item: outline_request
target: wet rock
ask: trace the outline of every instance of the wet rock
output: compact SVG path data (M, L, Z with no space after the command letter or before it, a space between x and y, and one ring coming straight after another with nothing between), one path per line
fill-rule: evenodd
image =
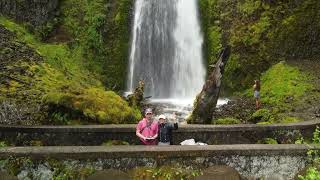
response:
M213 180L211 179L220 180L241 180L241 176L240 175L234 168L228 166L224 166L223 165L219 166L213 166L208 168L203 171L203 175L196 177L196 180Z

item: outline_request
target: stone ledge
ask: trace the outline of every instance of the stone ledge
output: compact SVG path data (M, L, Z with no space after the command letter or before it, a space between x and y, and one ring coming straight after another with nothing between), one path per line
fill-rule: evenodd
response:
M286 130L305 129L319 125L320 125L320 121L305 121L305 122L285 124L261 125L251 124L229 125L204 125L196 124L180 125L179 129L175 132L210 132L233 131L255 131L278 130ZM0 125L0 131L4 131L2 130L13 132L13 131L26 132L61 132L65 133L72 132L135 132L136 124L125 124L117 125L111 124L109 125L87 125L65 126L46 126L48 125L40 126L22 126Z
M82 159L115 158L169 158L192 157L201 157L224 156L236 155L243 156L306 156L307 151L311 149L320 149L320 147L314 145L292 144L281 145L247 144L243 144L239 145L218 145L196 146L175 146L175 145L166 147L160 146L112 146L108 147L102 146L54 146L32 147L6 147L0 149L0 158L6 158L10 156L15 157L28 157L36 159L45 159L49 157L59 159Z
M108 140L114 140L125 141L131 144L140 144L139 139L135 134L135 124L124 124L122 125L100 125L66 126L14 126L0 125L0 139L5 140L10 144L17 146L31 146L33 141L40 141L43 146L98 146L107 141ZM280 144L292 144L298 139L302 137L307 140L312 138L314 130L320 123L319 121L309 121L305 122L288 124L262 125L247 124L237 125L201 125L197 124L187 125L181 125L177 131L173 131L173 144L178 144L187 139L192 139L212 145L223 144L256 144L257 142L261 142L266 138L271 138L275 140Z

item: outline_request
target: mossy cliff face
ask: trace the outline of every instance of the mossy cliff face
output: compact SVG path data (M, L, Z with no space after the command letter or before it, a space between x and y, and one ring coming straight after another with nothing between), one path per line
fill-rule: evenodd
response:
M87 0L63 0L61 3L61 12L62 12L60 28L65 29L71 36L73 40L73 44L80 47L88 69L98 74L100 79L107 88L114 90L124 90L128 58L130 33L131 14L133 10L133 1L129 0L96 0L88 2Z
M316 0L282 1L269 1L247 0L240 1L232 0L199 0L200 12L205 39L205 46L208 63L211 64L216 61L217 54L223 45L231 45L233 54L226 68L225 79L225 86L234 90L242 89L246 86L251 85L253 79L258 79L261 72L265 71L273 64L281 60L292 59L318 59L320 55L319 46L320 41L316 40L320 38L320 22L315 20L320 18L319 7L320 9L320 2Z
M67 28L66 22L61 22L58 33L49 38L53 43L47 43L39 41L39 37L32 35L23 27L4 17L0 17L1 37L1 68L5 71L1 71L1 82L0 86L1 94L2 109L13 109L11 114L1 112L2 123L9 124L44 124L97 123L135 123L141 116L139 111L129 107L127 102L111 91L105 91L103 80L106 75L98 69L104 62L94 58L95 51L99 53L99 49L94 42L100 39L93 38L99 30L86 25L83 29L78 30L88 36L79 36L81 39L76 39L71 34L67 42L59 42L57 36L62 35L66 36L73 31ZM21 113L19 122L8 121L8 116ZM17 119L16 115L11 117L12 120ZM93 9L97 10L94 6Z

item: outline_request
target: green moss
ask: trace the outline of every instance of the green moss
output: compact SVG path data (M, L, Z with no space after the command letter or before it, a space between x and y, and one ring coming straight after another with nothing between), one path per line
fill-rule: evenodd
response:
M212 124L220 124L225 125L236 124L240 124L241 122L240 120L232 118L222 118L224 119L219 119L215 120L215 119L212 120Z
M311 77L299 71L297 68L290 66L283 62L280 62L271 68L263 75L261 80L262 84L261 91L261 98L263 103L265 103L284 107L288 107L293 101L298 101L305 93L314 88L312 84L308 83L308 81Z
M299 122L302 120L295 117L291 117L285 116L287 117L282 118L280 122L281 123L285 123L283 124L290 123L294 123Z
M74 118L79 118L83 116L90 121L94 123L110 124L111 123L115 124L126 123L135 123L141 118L140 111L130 108L126 102L122 98L111 91L105 91L101 89L97 88L90 88L81 90L79 88L77 93L50 93L45 96L44 101L48 104L54 107L61 107L69 109L78 112L73 114Z
M265 122L261 122L255 123L258 125L269 125L273 123L268 121L267 121Z
M275 139L269 138L265 138L262 140L260 140L256 143L259 144L278 144L278 143Z

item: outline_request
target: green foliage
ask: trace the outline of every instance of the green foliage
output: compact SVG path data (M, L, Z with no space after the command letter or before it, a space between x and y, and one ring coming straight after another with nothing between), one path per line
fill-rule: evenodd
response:
M12 175L17 175L22 169L22 168L31 166L32 164L32 160L30 158L24 157L10 157L4 161L5 166L4 166L7 172Z
M76 41L84 45L86 50L94 49L99 51L103 47L102 42L103 44L102 38L101 29L105 21L106 15L105 16L104 0L94 0L90 1L86 0L70 0L66 1L62 1L61 7L64 19L63 17L62 24L66 27L70 34L72 34Z
M239 3L237 8L239 9L237 10L245 16L249 16L252 15L258 10L259 10L260 7L262 3L260 2L262 1L256 0L248 0L244 1L244 3Z
M3 147L7 147L8 146L6 141L0 141L0 148Z
M269 125L273 123L268 121L267 121L265 122L258 122L255 124L260 125Z
M107 21L106 24L108 34L107 39L105 39L108 43L106 50L106 65L104 66L107 77L105 82L106 86L116 90L124 89L125 85L125 81L127 73L128 57L130 37L131 31L129 27L131 23L130 15L133 5L134 1L130 0L119 0L115 2L114 10L113 8L114 13L110 14L110 21Z
M274 120L274 117L271 112L267 109L260 109L258 110L254 113L252 115L253 120L256 122L265 122L270 121L270 122Z
M41 39L41 40L45 40L54 29L55 29L59 22L58 18L55 18L51 20L40 26L35 27L34 31L35 35Z
M224 119L219 119L215 120L215 119L212 120L212 124L216 124L227 125L236 124L240 124L241 122L240 120L233 118L222 118Z
M258 141L257 144L278 144L278 143L275 139L271 138L265 138L263 139Z
M127 67L127 54L129 50L129 45L130 31L129 27L130 23L130 12L134 2L130 0L121 0L106 4L104 0L90 0L92 1L84 0L64 0L61 6L63 16L62 23L63 25L73 37L79 49L81 49L82 54L86 60L85 62L86 66L90 71L97 72L103 82L109 89L113 88L117 90L123 89L125 84L126 71Z
M320 179L320 172L317 168L313 167L309 167L311 168L308 168L305 176L299 175L298 178L300 180L313 180Z
M69 120L68 119L68 114L64 114L61 112L53 112L51 115L51 119L53 122L53 124L60 125L64 125L68 124Z
M202 172L198 170L194 169L187 169L178 167L166 166L161 166L163 167L156 168L152 168L142 167L133 169L132 174L134 175L132 176L134 180L143 179L147 180L156 179L166 179L164 180L179 179L183 180L186 179L193 179L193 178L202 174Z
M295 142L295 144L304 144L305 142L304 138L303 137L299 137Z
M125 141L115 140L106 140L102 145L102 146L106 146L121 145L129 145L129 143Z
M220 26L219 16L216 5L215 7L216 0L200 0L199 3L201 20L202 24L202 29L204 32L205 41L204 43L204 47L206 50L207 63L210 65L215 63L217 61L217 57L219 53L222 48L222 30Z
M319 166L320 168L319 150L315 150L309 149L307 153L308 156L312 162L312 166L309 167L306 172L305 175L298 175L298 179L301 180L307 180L320 179L320 173ZM320 131L318 126L317 126L313 134L313 136L312 143L315 144L319 145L320 143Z
M320 144L320 131L318 126L317 126L314 133L313 134L313 140L312 138L313 142L313 143L318 144Z

